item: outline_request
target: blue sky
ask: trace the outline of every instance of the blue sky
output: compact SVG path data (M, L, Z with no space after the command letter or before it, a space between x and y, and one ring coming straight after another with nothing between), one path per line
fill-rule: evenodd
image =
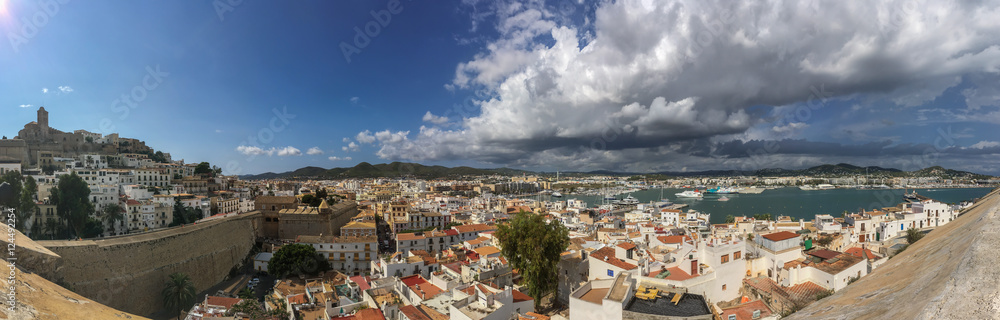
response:
M741 3L685 1L619 2L536 1L520 2L466 0L445 2L378 1L216 2L165 1L79 2L0 0L0 131L10 138L45 105L53 128L122 134L188 161L209 161L237 174L286 171L305 166L352 166L358 162L411 161L432 164L560 170L672 171L772 167L793 168L840 162L912 169L936 165L999 174L1000 125L997 6L932 1L916 7L904 0L864 9L826 0L776 5L763 1ZM356 28L373 33L366 45L355 45ZM341 43L359 47L347 62ZM129 109L120 96L144 97Z

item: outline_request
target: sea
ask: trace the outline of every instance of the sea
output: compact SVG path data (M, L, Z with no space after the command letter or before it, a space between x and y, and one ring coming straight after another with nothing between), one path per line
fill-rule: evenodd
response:
M786 188L769 189L759 194L728 194L724 195L706 194L702 199L680 198L674 195L687 189L676 189L672 188L640 190L629 194L620 194L616 197L620 199L631 195L643 203L665 199L673 203L689 205L684 211L690 209L711 214L711 223L724 223L727 215L742 216L770 213L772 217L783 216L791 216L796 222L800 219L811 220L818 214L829 214L839 218L844 211L853 212L895 206L902 202L904 192L915 191L920 195L946 203L958 204L963 201L970 201L988 194L993 188L940 188L918 189L837 189L804 191L796 187L784 187ZM603 203L603 196L591 196L567 194L560 198L555 198L545 195L525 197L545 201L555 201L577 199L587 202L589 208ZM718 201L723 196L729 197L730 201Z

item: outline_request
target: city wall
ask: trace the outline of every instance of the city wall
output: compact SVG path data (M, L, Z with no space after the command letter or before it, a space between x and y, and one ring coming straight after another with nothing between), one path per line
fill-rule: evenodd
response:
M62 241L38 241L38 243L61 257L60 280L73 291L97 302L116 309L140 315L149 315L163 308L161 293L170 273L185 272L191 279L197 292L223 281L232 268L240 263L251 250L257 237L261 218L257 211L233 217L166 230L102 240Z

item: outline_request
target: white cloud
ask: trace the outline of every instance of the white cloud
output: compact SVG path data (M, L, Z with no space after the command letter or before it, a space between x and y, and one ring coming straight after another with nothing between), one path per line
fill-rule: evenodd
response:
M346 146L342 147L342 150L346 152L349 151L358 151L360 147L361 146L352 141Z
M428 112L423 116L422 120L425 122L429 122L435 124L440 125L448 122L450 120L446 117L433 115L430 111L426 111Z
M70 93L74 91L74 89L68 86L59 86L58 89L63 93Z
M321 148L317 147L313 147L309 149L308 149L306 153L309 155L319 155L324 154L324 152Z
M366 144L371 144L375 142L376 140L375 135L374 137L368 129L357 134L355 138L359 143ZM348 142L350 140L345 138L344 142Z
M34 105L28 104L23 104L18 106L21 108L29 108L33 106Z
M215 133L221 133L224 131L220 129L215 129L215 131L214 129Z
M280 156L298 156L302 155L302 152L298 149L291 146L288 146L283 148L277 149L277 155Z
M274 154L274 148L266 150L256 146L249 146L241 145L236 148L237 151L245 155L266 155L270 156Z
M352 157L343 157L331 156L327 158L332 161L348 161L352 160Z
M345 137L341 140L345 143L347 143L351 141L351 139L347 137Z
M974 144L969 147L969 148L976 149L982 149L1000 147L1000 142L994 141L981 141L979 142Z
M49 91L48 88L43 88L42 91L43 94L48 92Z
M357 104L360 100L360 98L356 96L355 97L351 97L350 100L353 104Z
M262 155L272 156L276 154L276 155L281 156L299 156L303 154L299 149L289 146L282 148L277 148L263 149L259 147L255 146L249 146L241 145L236 148L237 151L245 155L251 155L255 156Z
M1000 5L985 3L949 3L927 0L911 8L906 1L887 1L865 6L835 1L788 2L769 0L751 2L682 0L674 1L606 1L594 6L578 6L589 19L577 26L541 2L500 3L493 9L499 36L470 60L457 65L449 87L487 94L471 98L478 114L463 115L453 130L422 127L419 133L382 131L374 134L379 146L378 156L387 159L422 160L468 159L501 164L553 164L562 159L569 165L584 159L608 165L633 159L609 154L631 155L662 163L666 153L679 160L696 161L679 151L700 140L745 133L763 120L748 109L759 105L781 106L866 95L887 103L870 105L914 106L932 101L966 75L1000 71L1000 18ZM772 124L760 131L792 133L808 128L803 124ZM428 112L424 121L436 118Z

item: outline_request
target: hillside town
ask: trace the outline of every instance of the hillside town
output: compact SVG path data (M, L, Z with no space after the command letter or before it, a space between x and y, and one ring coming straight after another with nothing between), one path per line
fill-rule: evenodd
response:
M710 212L702 212L665 200L642 203L630 197L595 204L557 194L624 193L653 187L735 186L731 192L760 193L773 186L831 185L964 186L982 183L925 177L857 181L860 177L764 177L684 178L650 181L611 176L565 177L542 175L501 175L424 179L409 177L353 178L324 180L292 179L243 180L204 163L187 163L150 148L138 140L77 130L70 134L48 127L48 113L40 107L37 120L28 124L12 139L0 139L0 176L24 186L26 200L11 208L34 210L18 214L24 221L18 230L33 239L110 239L246 216L255 216L259 245L245 265L215 291L197 296L193 306L183 306L184 319L248 319L259 311L275 319L778 319L861 279L927 232L955 220L971 202L945 203L913 192L882 207L834 215L817 213L813 219L757 215L728 217L724 223L713 223ZM505 253L498 229L520 215L533 215L567 231L566 245L557 256L556 289L531 296L532 284ZM82 226L71 225L58 201L68 198L69 179L84 182L88 210ZM315 267L277 265L284 248L306 248L320 260Z

